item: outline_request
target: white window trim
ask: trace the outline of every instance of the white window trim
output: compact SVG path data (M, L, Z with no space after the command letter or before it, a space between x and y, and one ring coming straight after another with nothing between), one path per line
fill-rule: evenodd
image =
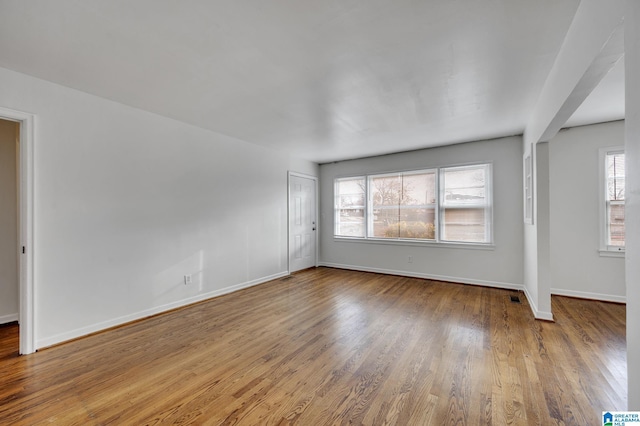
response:
M493 167L492 163L480 163L461 166L450 166L438 168L436 184L438 185L438 194L439 202L437 203L438 213L436 216L436 240L443 243L483 245L493 245L493 184L492 179L493 171ZM485 178L485 198L483 204L464 206L460 208L471 208L484 207L486 212L485 217L485 227L488 237L487 242L466 242L451 240L445 240L440 232L444 229L437 221L443 216L443 211L447 208L444 201L445 192L444 188L445 182L440 180L440 176L443 171L449 169L456 169L460 170L477 168L479 166L484 166L487 170Z
M447 249L458 249L481 250L495 250L496 246L492 243L455 242L445 241L410 239L376 238L372 237L368 238L360 237L348 237L334 236L334 242L357 243L361 243L379 245L393 245L429 247Z
M366 228L364 237L358 237L337 235L339 222L338 219L337 210L342 210L342 208L336 210L336 204L337 206L340 194L337 193L338 183L340 181L348 180L363 179L365 188L364 189L363 204L362 209L364 210L365 220L365 226L367 226L367 222L366 217L368 207L367 206L367 194L368 190L367 175L358 175L354 176L348 176L336 178L334 180L334 190L333 213L334 226L333 227L333 234L335 238L361 239L366 237ZM350 208L353 210L357 210L359 208Z
M605 164L607 155L617 153L624 153L624 146L613 146L609 147L600 148L598 157L599 165L599 207L600 239L599 254L603 257L625 257L625 247L612 246L608 245L607 220L607 187L606 166Z
M334 178L334 203L333 208L334 232L333 239L337 242L351 242L379 244L426 246L445 248L485 249L490 250L495 249L493 225L493 162L478 162L446 166L432 167L421 169L401 170L397 171L338 176ZM369 181L371 177L400 174L417 174L425 172L435 172L435 186L437 190L437 196L434 204L435 212L434 222L435 230L435 236L434 240L422 239L392 238L383 238L369 237L372 230L369 229L372 225L368 218L371 207ZM486 206L485 224L488 235L488 242L470 242L442 240L441 235L440 223L441 207L441 182L440 175L444 169L461 168L472 168L484 165L488 169L485 183L487 187L485 202ZM336 182L348 179L364 179L365 189L365 236L359 237L336 235L337 226L336 207Z
M524 222L526 224L533 225L533 209L534 205L533 188L533 169L532 152L529 152L523 156L523 200Z
M434 186L437 191L438 185L440 168L432 168L404 171L367 174L365 177L365 186L367 202L366 203L365 218L367 227L364 239L368 241L389 241L415 243L421 244L428 243L436 243L440 242L439 238L438 223L438 215L439 201L437 198L433 204L434 214L434 239L391 238L374 237L368 236L373 234L373 221L368 220L368 214L374 210L372 198L373 194L370 190L370 183L372 178L387 177L393 177L399 175L412 175L429 173L433 173L435 181ZM402 210L402 206L398 206L398 210ZM396 206L390 206L387 208L396 208Z

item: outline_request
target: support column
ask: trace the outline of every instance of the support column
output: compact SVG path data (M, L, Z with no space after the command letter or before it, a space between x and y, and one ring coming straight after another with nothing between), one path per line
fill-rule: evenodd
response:
M550 291L551 287L549 243L549 196L548 145L538 149L537 145L551 140L582 102L623 55L624 48L623 44L625 0L581 0L569 30L544 86L524 132L523 143L526 152L531 148L534 153L535 170L534 177L534 224L525 224L524 241L525 247L524 282L526 291L536 318L552 320Z
M535 189L535 205L537 225L536 224L537 238L537 254L538 302L537 307L539 319L549 320L553 320L551 305L551 276L550 265L551 261L550 254L550 199L549 142L540 142L535 145L536 149L535 154L535 176L536 182Z
M640 411L640 77L640 2L636 0L627 0L625 14L625 93L626 97L625 126L626 183L625 194L625 230L626 259L625 263L627 298L627 353L628 375L628 410Z

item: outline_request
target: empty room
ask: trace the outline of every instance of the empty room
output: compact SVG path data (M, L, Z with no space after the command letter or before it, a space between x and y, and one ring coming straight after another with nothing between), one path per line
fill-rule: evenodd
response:
M640 3L634 0L302 1L0 0L0 425L172 424L423 425L591 425L633 420L640 407L640 219Z

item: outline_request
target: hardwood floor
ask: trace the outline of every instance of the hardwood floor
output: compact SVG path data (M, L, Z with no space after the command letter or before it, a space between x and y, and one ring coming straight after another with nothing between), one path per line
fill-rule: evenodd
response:
M521 292L325 268L318 268L45 350L29 356L17 356L17 326L0 328L0 424L47 424L70 425L105 424L280 424L323 425L327 424L410 425L601 424L601 410L626 410L625 305L553 297L554 323L535 321ZM511 303L510 295L519 295L522 304Z

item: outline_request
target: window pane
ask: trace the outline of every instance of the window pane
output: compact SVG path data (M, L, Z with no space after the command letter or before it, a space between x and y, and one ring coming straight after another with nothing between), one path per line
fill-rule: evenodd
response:
M444 208L443 223L443 239L449 241L474 242L486 242L485 215L485 208L454 208Z
M398 225L398 229L397 234L399 238L420 239L435 239L435 228L434 224L435 216L435 208L401 208L401 219Z
M481 166L450 168L443 169L441 174L443 192L442 197L442 239L449 241L472 242L489 242L488 217L488 201L486 195L487 191L488 165Z
M405 174L401 177L402 183L402 193L400 203L398 234L399 238L422 239L435 239L435 211L436 191L435 180L435 171L425 173Z
M625 247L625 210L624 206L625 194L625 157L624 153L608 153L606 157L607 203L607 245L617 247Z
M612 204L609 206L608 229L608 234L609 238L608 245L619 247L625 247L625 209L624 202L620 204Z
M370 187L372 204L374 208L382 206L398 206L400 197L402 190L401 175L396 175L390 176L389 175L382 177L370 177Z
M402 190L403 188L401 203L403 206L416 205L435 205L436 198L435 177L435 172L430 172L426 173L402 175Z
M373 176L369 178L370 191L371 195L372 219L372 236L380 238L399 238L399 204L402 191L402 183L400 174L395 175Z
M615 154L608 154L606 160L607 178L608 200L615 201L624 200L625 184L625 157L623 153L619 153Z
M402 173L390 175L371 176L369 180L371 190L372 224L370 237L382 238L435 239L435 201L436 197L435 172L424 172L422 173Z
M485 166L479 167L451 168L443 169L444 187L444 204L450 206L485 205Z
M335 235L340 236L365 237L365 178L336 179L335 192Z

